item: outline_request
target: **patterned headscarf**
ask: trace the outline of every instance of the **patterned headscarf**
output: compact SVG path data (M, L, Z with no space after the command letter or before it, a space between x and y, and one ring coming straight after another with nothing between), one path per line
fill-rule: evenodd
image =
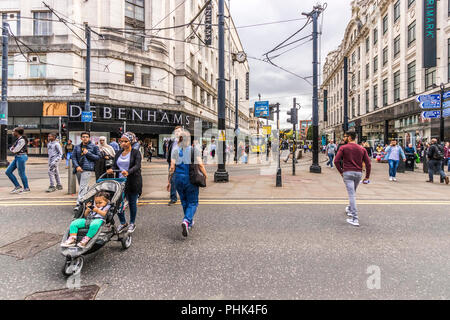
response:
M131 144L132 144L135 138L134 134L130 132L127 132L123 134L121 138L125 138L129 140Z

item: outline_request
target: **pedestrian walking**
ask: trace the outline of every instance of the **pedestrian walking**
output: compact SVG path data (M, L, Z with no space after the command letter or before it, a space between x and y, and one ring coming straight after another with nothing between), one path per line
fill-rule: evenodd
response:
M60 190L64 189L61 183L59 171L59 165L63 155L62 147L57 139L57 135L54 133L50 133L48 136L48 142L47 146L48 154L48 173L50 181L50 185L46 192L48 193L55 192L56 190Z
M363 146L366 150L367 151L370 158L374 157L373 156L373 149L368 142L365 142Z
M356 191L362 178L363 164L364 162L366 173L363 183L367 184L369 181L371 170L371 161L365 149L356 143L356 132L349 132L344 135L344 140L346 144L340 147L334 161L337 169L343 178L343 180L347 190L349 198L349 206L346 207L346 212L348 217L347 222L354 226L359 226L359 220L356 202Z
M172 161L171 160L173 147L177 144L179 137L182 131L182 127L180 126L176 126L174 132L174 137L173 137L168 141L167 148L167 153L168 171L170 172L171 165ZM176 203L177 201L177 193L174 181L170 181L171 185L170 194L170 200L168 204L170 206Z
M116 141L116 138L112 138L110 141L110 145L114 150L116 154L120 149L120 146L119 145Z
M217 148L215 140L215 138L212 138L210 148L210 154L212 158L212 161L214 161L216 153L216 148Z
M143 186L141 170L141 165L142 157L139 150L132 148L133 135L127 131L120 139L121 150L115 155L113 167L112 169L108 169L107 174L114 174L113 170L120 171L118 175L119 178L126 178L125 191L125 197L128 202L130 213L130 223L127 224L124 209L118 215L121 224L117 228L118 233L124 232L126 230L131 233L135 231L136 227L137 205L138 199L141 195Z
M397 145L397 141L396 140L392 140L390 146L386 147L385 150L385 155L384 160L387 160L389 164L389 181L393 181L395 182L397 181L396 176L400 160L406 162L406 157L404 152L401 146Z
M332 168L333 168L333 164L334 158L336 154L337 150L337 147L334 141L330 141L330 142L325 148L327 154L329 158L329 161L327 162L327 166L329 166Z
M69 166L69 161L71 160L74 147L73 143L72 145L72 140L68 140L68 141L64 148L66 161L66 170Z
M98 180L107 170L113 166L113 162L116 153L112 146L107 144L107 141L105 136L101 136L99 139L99 145L98 145L100 153L100 158L95 164L95 172L96 180Z
M426 182L433 183L433 176L435 172L439 172L441 178L445 181L448 186L449 182L449 177L445 175L443 168L444 152L444 147L439 144L437 139L433 138L430 146L427 153L428 159L428 166L429 180Z
M448 172L450 172L450 142L446 142L444 149L444 164L448 166Z
M178 139L178 143L173 146L171 158L171 164L167 188L167 192L171 190L172 184L174 182L182 204L184 215L182 223L182 235L187 238L189 232L194 225L194 217L198 207L199 191L199 186L192 184L190 180L190 165L198 164L200 172L204 175L205 179L207 179L207 173L202 162L201 148L191 146L189 133L183 130L180 134ZM194 159L195 163L192 163L192 159Z
M18 127L13 130L13 135L16 139L16 140L9 150L14 154L14 160L10 164L5 172L5 173L14 185L14 189L10 192L11 194L26 193L30 192L28 181L26 174L26 163L28 159L28 139L24 135L24 130L22 127ZM23 185L23 189L13 172L17 169Z
M91 173L95 171L95 164L100 158L100 153L99 149L90 139L90 132L81 132L81 143L74 148L72 160L74 170L74 174L76 174L79 185L79 191L76 205L73 211L78 211L81 204L81 198L87 193Z

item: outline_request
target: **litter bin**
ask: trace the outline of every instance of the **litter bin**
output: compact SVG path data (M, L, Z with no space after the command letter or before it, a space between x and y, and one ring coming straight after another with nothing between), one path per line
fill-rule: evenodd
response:
M406 153L406 158L405 169L406 171L410 171L414 172L415 164L415 154L411 153Z
M302 159L303 155L302 154L303 151L300 149L298 150L297 159Z
M399 163L397 171L399 173L405 173L406 169L406 166L404 161L402 160L400 160Z

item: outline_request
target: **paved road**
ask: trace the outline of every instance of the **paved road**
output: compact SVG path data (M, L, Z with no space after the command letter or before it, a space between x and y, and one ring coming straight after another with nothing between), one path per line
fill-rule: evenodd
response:
M156 205L144 205L139 208L138 226L130 250L123 251L119 243L111 242L102 250L87 259L81 277L82 285L98 284L101 289L96 299L450 299L450 254L448 205L434 205L430 206L380 202L376 205L360 205L361 228L356 228L346 224L342 205L340 201L314 204L282 204L275 202L251 201L247 204L232 203L202 204L196 217L196 225L188 240L181 236L181 206L169 207L155 200ZM38 291L65 288L66 282L60 271L64 259L59 252L59 246L55 245L31 258L21 260L0 254L0 299L19 299ZM62 235L70 220L70 205L38 206L0 206L0 223L3 227L0 239L0 247L35 232L45 231ZM374 265L381 269L381 289L367 289L367 268Z

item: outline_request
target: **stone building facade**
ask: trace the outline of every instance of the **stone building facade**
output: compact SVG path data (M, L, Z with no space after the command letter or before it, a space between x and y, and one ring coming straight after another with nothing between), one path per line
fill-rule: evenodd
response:
M424 35L427 31L424 18L426 6L431 0L356 0L351 3L352 17L346 28L343 40L338 49L329 53L323 68L323 80L321 93L323 102L320 118L320 131L329 139L341 139L343 135L344 111L344 58L348 58L348 114L349 130L356 130L360 140L368 141L372 144L385 143L391 139L397 139L403 144L415 143L420 140L428 140L432 137L439 137L439 120L424 119L416 96L424 94L439 93L439 86L443 82L449 90L450 68L450 16L449 1L437 1L433 18L437 27L436 36L436 67L424 68L424 57L430 53L424 51ZM450 139L450 120L446 118L446 139Z

